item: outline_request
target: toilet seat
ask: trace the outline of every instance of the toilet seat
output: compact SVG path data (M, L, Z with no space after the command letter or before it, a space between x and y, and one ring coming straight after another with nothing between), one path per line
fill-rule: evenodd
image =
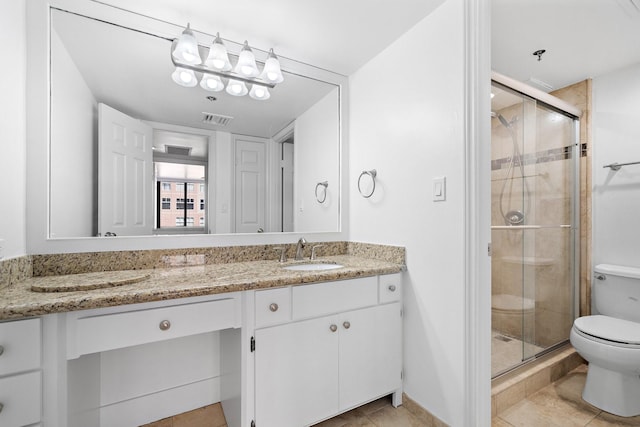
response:
M625 320L602 315L594 315L577 318L574 322L575 331L588 338L604 342L611 345L640 349L640 323L633 322Z

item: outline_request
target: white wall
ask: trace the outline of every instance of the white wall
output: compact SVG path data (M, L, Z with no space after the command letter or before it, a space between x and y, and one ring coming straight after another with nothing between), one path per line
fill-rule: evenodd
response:
M50 172L50 237L85 237L95 235L97 226L97 102L77 67L56 32L52 29L51 35L52 69L57 71L52 74L51 91L51 164L56 165Z
M233 203L232 192L234 152L232 136L229 132L216 131L215 157L215 163L211 162L211 157L210 155L209 174L209 179L215 179L214 186L209 185L215 188L215 194L214 198L210 198L210 208L214 203L215 229L210 231L218 234L225 233L231 233L233 224L231 214L233 211L232 201ZM211 165L215 165L213 171Z
M337 87L295 120L294 142L294 230L308 232L336 231L339 227L339 183L340 175L338 95ZM326 197L323 203L318 203L315 194L316 185L324 180L328 182ZM317 189L321 200L324 190Z
M593 162L592 166L593 176L593 265L606 263L640 267L640 226L638 222L640 215L640 165L625 166L617 172L603 166L614 162L621 163L640 161L640 63L624 69L594 78L593 83Z
M2 3L2 13L0 13L0 38L6 41L0 60L0 67L2 74L0 81L0 93L2 97L0 104L0 183L0 239L4 239L2 254L5 258L17 257L26 254L26 87L26 42L25 0L15 0Z
M464 412L460 405L464 400L463 374L464 368L465 299L464 268L464 196L463 191L464 141L463 137L464 87L463 0L449 0L350 77L350 149L350 240L405 246L407 251L404 333L405 392L440 419L454 426L463 426ZM359 173L370 169L377 169L377 187L374 195L367 200L359 194L356 186ZM446 175L447 193L445 202L432 202L432 178Z

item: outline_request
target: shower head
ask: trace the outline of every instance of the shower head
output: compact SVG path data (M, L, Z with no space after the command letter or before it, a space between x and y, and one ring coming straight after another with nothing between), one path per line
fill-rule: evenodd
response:
M512 125L511 123L506 120L502 114L498 114L498 116L497 116L499 120L502 124L504 126L508 129L510 129Z

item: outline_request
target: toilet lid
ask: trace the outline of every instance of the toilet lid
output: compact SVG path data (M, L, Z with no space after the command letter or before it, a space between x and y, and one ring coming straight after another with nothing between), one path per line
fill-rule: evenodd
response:
M627 344L640 345L640 323L633 322L602 315L583 316L575 320L574 326L584 333L604 340Z

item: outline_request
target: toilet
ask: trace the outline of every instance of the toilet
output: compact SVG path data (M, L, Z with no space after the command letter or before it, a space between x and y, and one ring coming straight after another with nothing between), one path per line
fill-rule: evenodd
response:
M628 417L640 415L640 268L601 264L594 268L595 278L593 288L594 305L598 314L577 318L574 322L570 336L571 343L579 354L589 362L587 378L582 397L586 401L603 410L619 416Z

